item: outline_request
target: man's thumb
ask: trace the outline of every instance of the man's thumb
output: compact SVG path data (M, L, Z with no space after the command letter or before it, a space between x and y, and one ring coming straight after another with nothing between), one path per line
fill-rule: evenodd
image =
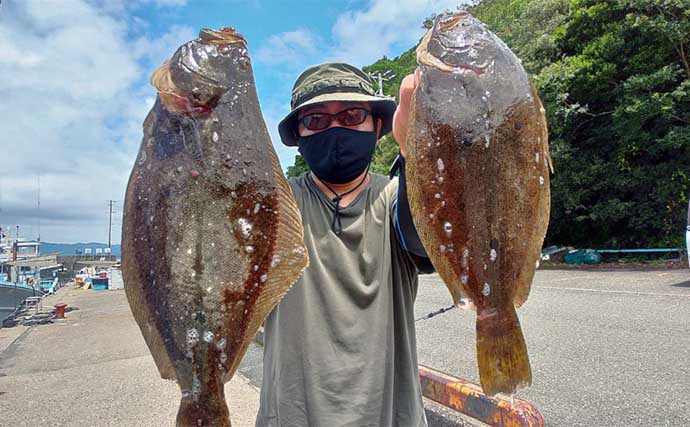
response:
M400 86L399 97L399 103L405 105L409 105L415 86L415 75L411 74L405 77L402 81Z

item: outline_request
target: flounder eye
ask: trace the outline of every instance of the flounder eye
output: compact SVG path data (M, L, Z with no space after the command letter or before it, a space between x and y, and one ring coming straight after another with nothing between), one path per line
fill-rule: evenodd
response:
M241 71L245 71L249 70L250 66L250 61L248 57L244 56L243 56L238 59L238 65Z
M224 55L228 55L231 51L231 50L230 46L226 45L225 45L218 47L218 52Z

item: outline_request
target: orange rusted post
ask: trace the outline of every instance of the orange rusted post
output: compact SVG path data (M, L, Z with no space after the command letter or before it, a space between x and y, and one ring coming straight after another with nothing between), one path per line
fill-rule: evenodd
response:
M452 376L421 365L419 371L423 395L432 400L491 426L498 427L543 427L544 421L540 413L531 403L516 399L513 404L508 400L497 396L491 397L486 396L479 385Z

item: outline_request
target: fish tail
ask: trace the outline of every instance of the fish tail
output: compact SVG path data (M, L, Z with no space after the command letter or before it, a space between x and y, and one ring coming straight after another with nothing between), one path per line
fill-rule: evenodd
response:
M476 322L477 342L477 353L480 381L485 394L492 396L498 393L513 394L517 389L526 387L531 384L531 371L524 339L516 312L512 305L505 309L484 309L479 311Z
M176 427L197 427L201 426L208 427L231 427L229 412L225 401L218 401L218 399L199 399L199 402L187 397L183 397L180 406L177 416L176 423Z

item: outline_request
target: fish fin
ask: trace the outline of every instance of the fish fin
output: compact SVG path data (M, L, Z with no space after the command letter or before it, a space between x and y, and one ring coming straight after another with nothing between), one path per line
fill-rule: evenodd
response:
M125 293L130 307L149 349L152 354L157 367L162 378L177 381L177 375L169 356L162 336L156 325L155 317L146 301L144 293L144 286L147 286L147 282L141 278L140 259L137 259L135 243L132 236L138 236L142 233L136 229L134 218L138 215L134 211L139 208L135 202L136 198L137 174L132 171L125 198L125 218L123 222L122 245L122 270ZM149 135L144 134L145 139Z
M492 396L498 393L513 394L517 389L526 387L531 384L531 371L524 339L515 309L511 306L505 309L485 309L479 311L476 322L477 342L477 356L481 386L486 395Z
M474 309L474 304L467 304L472 300L470 294L461 282L447 258L440 256L435 256L431 258L435 261L434 267L449 291L452 298L453 304L462 309Z
M297 206L293 192L283 174L278 159L268 139L271 152L273 174L276 181L276 194L279 208L276 245L273 253L275 261L267 274L268 278L263 291L256 300L254 308L255 315L249 320L244 342L238 354L243 354L249 344L253 339L264 320L297 280L309 263L307 251L304 245L303 231L301 215ZM238 358L224 377L224 381L228 381L232 377L242 358Z
M555 174L554 168L553 166L553 162L550 154L548 142L544 142L544 152L547 159L547 160L551 174Z
M211 399L207 398L203 399L203 403L194 401L191 397L183 397L181 401L176 420L176 427L195 427L200 426L227 427L231 427L228 407L225 401L224 392L221 392L220 397Z
M547 161L551 174L554 174L554 169L552 159L550 155L549 145L548 140L549 136L548 129L548 123L547 125L545 114L541 113L544 109L543 104L538 94L538 92L533 82L530 80L530 85L533 98L540 113L538 116L541 120L540 126L542 131L540 136L541 138L541 150Z
M125 254L128 252L125 248L126 243L123 241L122 262L126 296L135 319L136 319L146 343L153 357L160 374L162 378L177 381L177 377L176 373L165 346L164 340L156 326L156 322L145 301L141 283L138 277L132 277L136 272L128 273L126 265L135 260L128 260Z

